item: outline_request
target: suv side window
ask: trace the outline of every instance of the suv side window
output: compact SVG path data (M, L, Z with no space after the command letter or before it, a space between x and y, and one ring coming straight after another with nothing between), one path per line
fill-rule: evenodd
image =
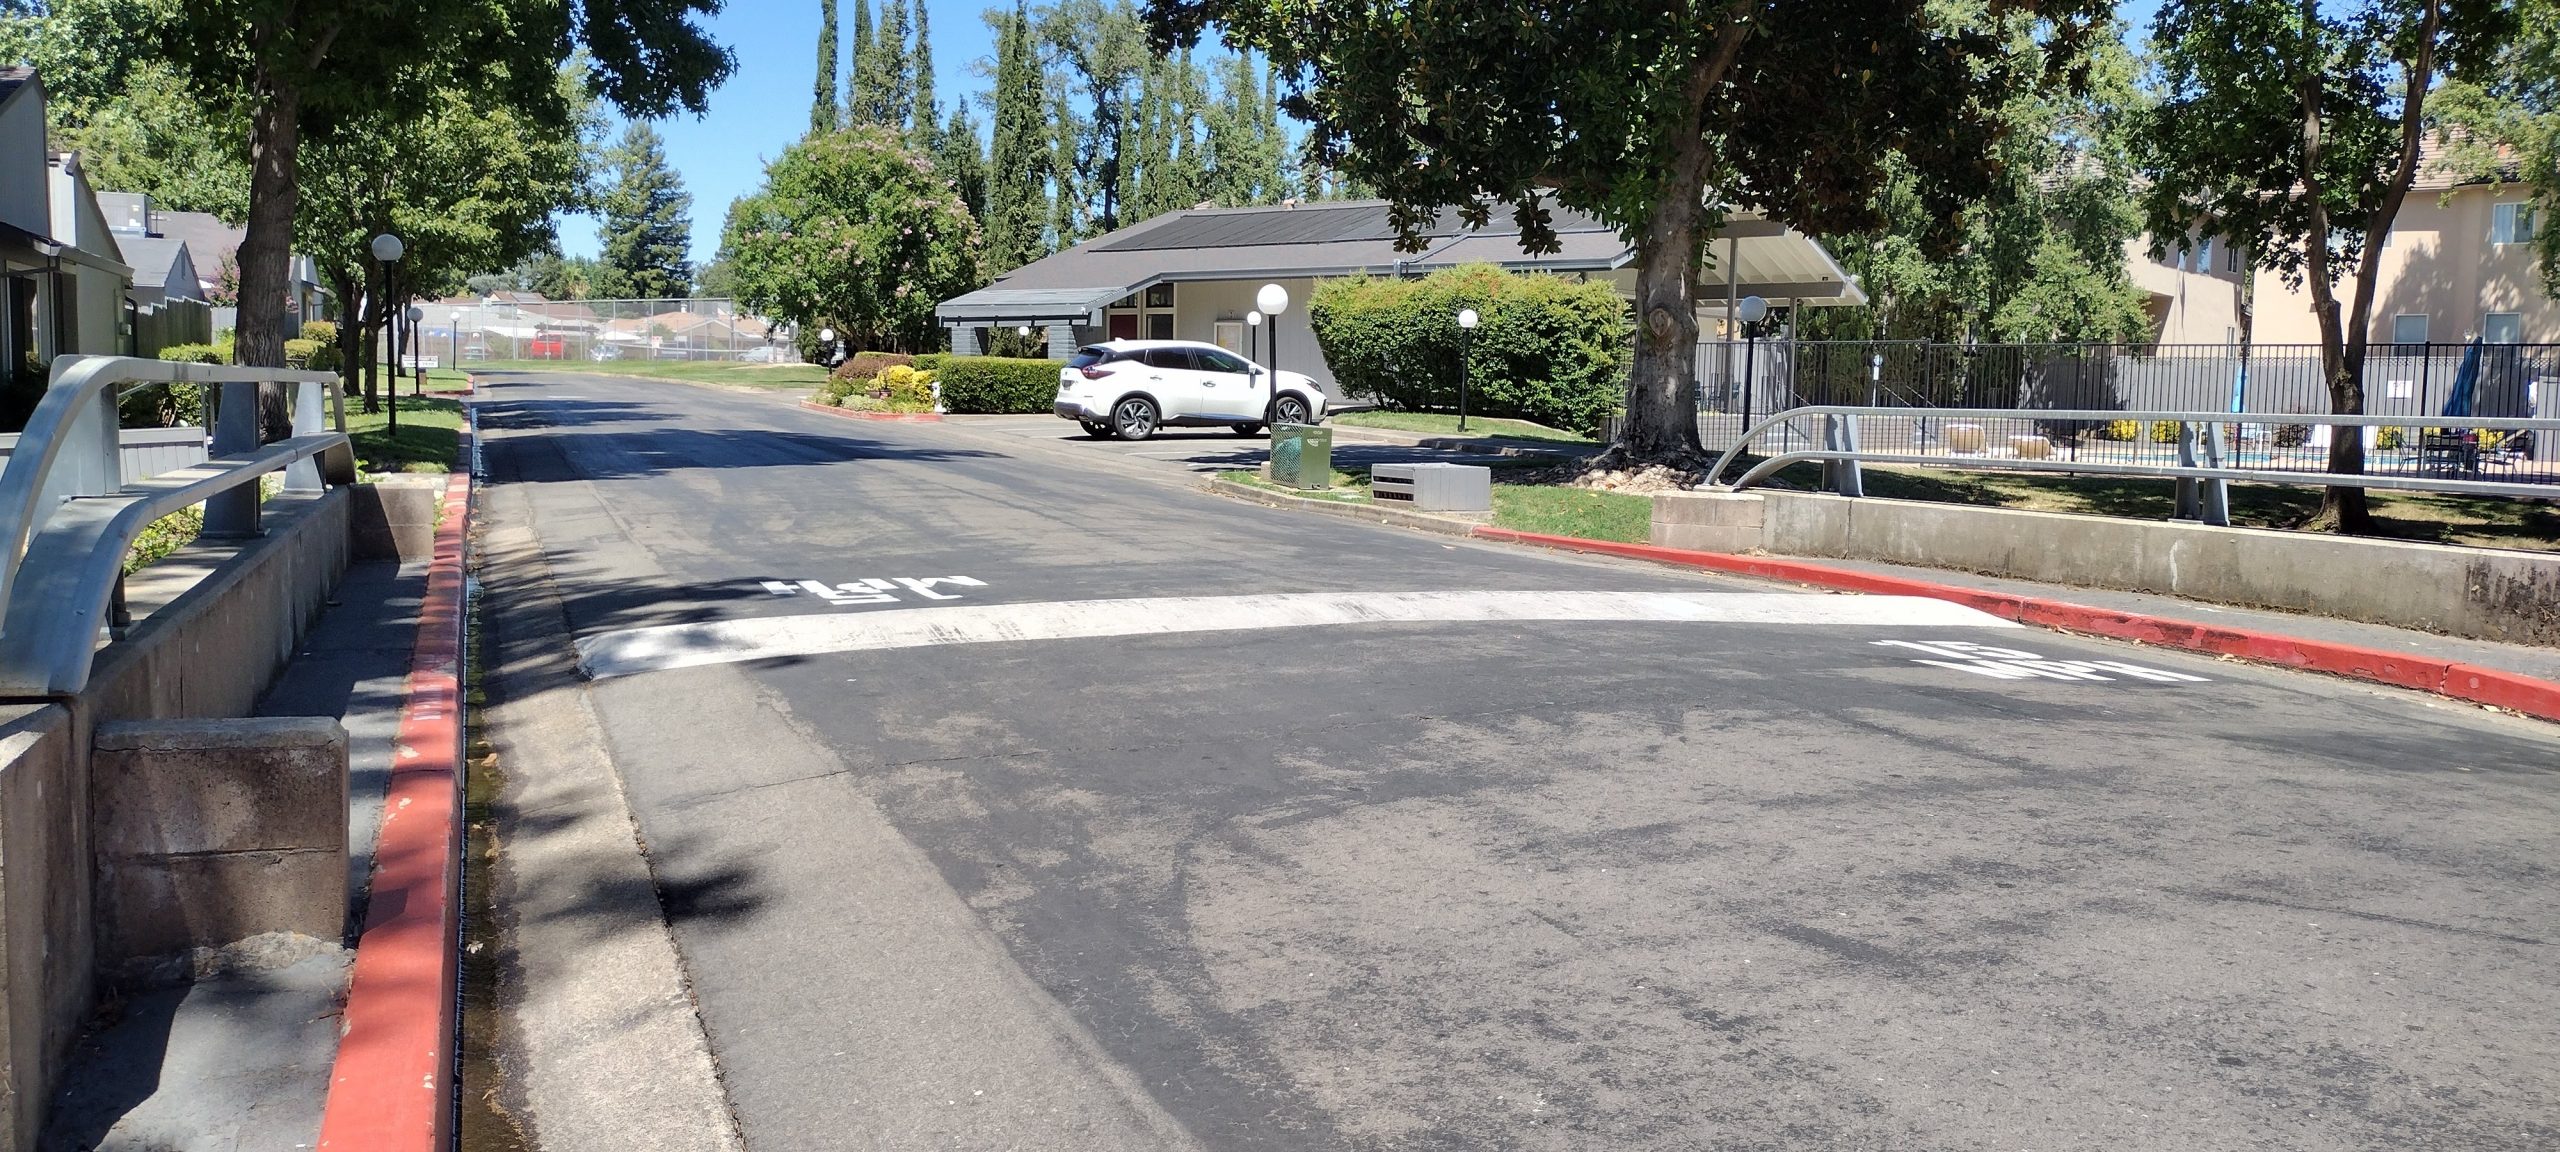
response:
M1191 350L1182 348L1150 348L1143 352L1144 364L1153 368L1187 371L1196 370L1197 366Z
M1196 350L1195 354L1201 359L1201 369L1208 371L1242 374L1250 370L1248 364L1239 357L1221 350Z

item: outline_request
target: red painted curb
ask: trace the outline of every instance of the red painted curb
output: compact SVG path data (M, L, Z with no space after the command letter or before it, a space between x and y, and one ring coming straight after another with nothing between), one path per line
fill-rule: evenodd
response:
M1930 597L1959 603L2023 624L2250 660L2417 690L2497 707L2546 720L2560 721L2560 684L2515 673L2411 655L2247 629L2240 629L1839 568L1801 561L1639 545L1477 526L1471 534L1486 539L1626 557L1859 592Z
M860 411L802 401L800 407L852 419L899 422L943 422L943 416L939 413L888 413Z
M353 1152L439 1152L450 1144L457 1007L459 881L461 866L461 673L465 539L472 493L468 473L451 475L428 576L375 857L367 919L358 942L318 1147Z

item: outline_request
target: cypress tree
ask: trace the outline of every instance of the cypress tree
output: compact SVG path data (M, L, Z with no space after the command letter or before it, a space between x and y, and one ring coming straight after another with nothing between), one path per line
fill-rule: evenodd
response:
M868 0L855 0L852 60L847 75L847 94L843 117L848 124L876 123L871 112L879 102L876 71L878 60Z
M820 0L821 22L817 43L817 67L810 118L811 131L816 132L831 131L839 125L840 117L837 95L838 40L838 0Z
M615 181L601 198L602 264L610 272L614 294L645 298L685 296L691 286L692 270L689 261L691 197L667 163L661 137L644 121L633 121L605 157Z
M974 217L982 222L987 219L989 190L987 166L981 150L976 127L968 112L965 100L957 101L947 125L940 130L933 151L938 169L947 177Z
M936 149L940 123L935 90L926 0L915 0L914 9L913 87L914 99L910 137L916 147L930 152Z
M998 49L992 96L994 121L984 214L988 269L1008 271L1040 257L1047 249L1042 239L1051 208L1046 192L1053 169L1042 71L1036 58L1028 17L1019 2L1010 17L999 17Z
M870 121L904 131L908 122L910 109L914 101L914 77L908 50L909 19L904 0L888 0L883 6L874 44L875 54L878 58L877 101L870 115Z

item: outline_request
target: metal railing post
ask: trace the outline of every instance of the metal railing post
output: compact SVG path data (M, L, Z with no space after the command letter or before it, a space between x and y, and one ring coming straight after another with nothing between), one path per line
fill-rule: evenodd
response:
M226 381L219 386L220 401L211 447L214 456L253 451L259 446L259 385L252 382ZM261 534L259 488L253 484L220 491L205 502L203 536L218 538L246 538Z
M2187 476L2180 476L2175 481L2175 507L2172 519L2195 520L2202 518L2201 500L2196 480ZM2194 426L2184 421L2178 421L2176 431L2177 467L2191 469L2197 466L2194 437Z
M292 434L299 437L327 431L322 385L316 382L303 382L293 386L295 393L292 415ZM290 492L308 493L326 490L319 461L307 457L287 467L283 490Z

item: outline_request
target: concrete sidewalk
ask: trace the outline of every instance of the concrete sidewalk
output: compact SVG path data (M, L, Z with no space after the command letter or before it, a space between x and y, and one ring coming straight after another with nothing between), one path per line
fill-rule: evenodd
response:
M227 1152L288 1152L317 1144L353 952L345 940L322 941L280 933L245 941L199 963L214 970L194 981L177 972L101 1014L104 1026L83 1038L51 1112L42 1147L47 1152L156 1152L163 1149L221 1149ZM359 923L417 628L427 565L383 561L352 565L296 656L258 704L256 716L321 716L339 720L349 735L349 925Z

